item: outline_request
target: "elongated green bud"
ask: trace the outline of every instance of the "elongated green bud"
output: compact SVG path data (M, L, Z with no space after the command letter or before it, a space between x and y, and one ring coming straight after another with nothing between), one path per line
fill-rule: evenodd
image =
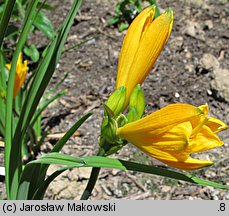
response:
M116 132L117 130L117 124L114 119L109 119L107 125L103 127L103 129L101 134L104 139L105 139L106 143L113 144L116 142L117 138Z
M125 103L126 93L126 88L122 86L122 87L119 88L114 91L108 99L106 104L112 111L114 115L114 117L117 117L122 111Z
M129 110L127 116L128 122L132 122L137 120L141 118L144 113L145 109L145 99L144 94L139 84L134 88L130 96L129 106Z
M104 108L104 116L101 127L101 135L100 144L103 145L106 143L106 145L112 144L116 142L117 135L116 134L117 126L118 126L116 122L112 116L113 114L110 108L105 104L103 104Z
M105 156L115 153L123 147L126 143L117 136L118 122L117 122L111 109L105 104L103 104L104 108L104 116L101 127L101 132L99 141L100 149L103 149L104 155Z

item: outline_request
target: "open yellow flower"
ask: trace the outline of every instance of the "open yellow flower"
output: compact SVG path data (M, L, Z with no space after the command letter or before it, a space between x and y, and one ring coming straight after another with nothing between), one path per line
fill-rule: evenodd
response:
M216 134L218 132L227 129L228 127L224 122L212 117L207 117L208 109L207 105L197 107L187 104L171 104L139 120L130 123L118 128L117 133L118 136L128 141L150 156L156 158L162 162L179 169L188 170L196 169L211 165L211 161L197 159L190 157L190 154L204 151L224 145L223 143Z
M172 29L173 21L173 13L172 9L169 9L154 20L155 6L150 6L141 12L134 20L131 24L124 39L119 60L118 65L118 70L116 84L116 89L122 86L126 86L126 99L125 108L128 103L129 97L132 91L137 84L142 84L152 67L166 43L169 38Z
M13 97L15 97L18 93L24 83L26 76L28 70L27 67L28 62L26 61L23 62L22 59L22 53L20 53L17 61L16 71L15 75L14 86ZM9 71L11 67L11 64L6 64L6 68L7 67Z

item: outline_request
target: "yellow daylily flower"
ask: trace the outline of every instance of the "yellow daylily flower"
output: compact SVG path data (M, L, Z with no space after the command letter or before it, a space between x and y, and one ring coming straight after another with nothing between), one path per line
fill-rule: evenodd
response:
M20 53L17 61L16 71L15 75L14 86L13 97L15 97L18 93L24 83L28 69L27 67L28 61L24 61L23 63L22 55L21 51ZM9 71L11 67L11 64L6 64L6 68L7 67Z
M169 9L154 20L155 6L150 6L141 12L134 20L131 24L124 39L119 60L118 65L118 70L116 84L116 89L122 86L126 87L126 107L128 103L129 98L132 91L137 84L142 84L162 50L169 38L172 29L173 21L173 13L172 9Z
M150 156L159 160L162 162L179 169L188 170L196 169L211 165L211 161L195 159L190 157L191 154L208 150L223 145L223 143L216 134L218 132L227 129L228 127L225 123L215 118L207 116L208 112L208 105L197 107L187 104L171 104L139 120L127 124L117 129L117 135L131 143Z

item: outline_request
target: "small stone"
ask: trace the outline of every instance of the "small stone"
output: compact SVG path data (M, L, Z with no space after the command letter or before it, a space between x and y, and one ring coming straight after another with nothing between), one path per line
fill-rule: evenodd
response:
M189 73L190 72L194 71L194 65L192 64L186 64L185 67L185 71L186 69Z
M217 69L213 70L214 76L214 80L211 81L211 89L213 90L213 94L215 97L216 98L220 100L224 100L228 102L229 102L229 78L228 80L229 75L229 71L228 69L216 68Z
M118 58L120 54L119 52L114 50L113 53L114 58Z
M188 51L185 53L185 57L188 59L190 59L192 57L192 53Z
M185 27L183 31L183 33L191 37L204 41L205 39L205 33L201 27L199 23L192 21L188 20L186 23Z
M213 24L212 20L206 20L204 24L205 29L211 30L213 28Z
M196 6L205 10L210 10L210 6L203 0L194 0L190 1L192 4Z
M177 98L181 97L180 96L180 95L177 91L175 94L176 99Z
M170 191L171 191L171 187L169 186L162 186L161 188L161 192L165 192L166 193Z
M5 168L4 167L0 167L0 176L5 176Z
M212 95L212 91L209 89L207 89L207 93L208 95Z
M184 41L183 37L179 36L177 37L176 37L170 40L170 43L169 43L172 50L179 51L181 50L183 45Z
M216 173L210 170L209 170L205 172L205 176L208 178L212 178L216 176Z
M220 64L219 65L219 61L216 58L216 57L209 53L205 53L201 59L200 60L200 66L204 69L208 71L212 69L214 69L218 68Z

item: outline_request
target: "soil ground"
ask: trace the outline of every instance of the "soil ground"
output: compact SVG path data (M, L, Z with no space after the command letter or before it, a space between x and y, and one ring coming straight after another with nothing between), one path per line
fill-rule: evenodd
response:
M116 1L102 0L85 0L78 14L72 27L65 48L66 49L87 39L87 42L69 51L64 52L49 87L56 83L68 72L68 76L59 89L67 89L68 93L55 102L43 115L43 128L50 128L52 133L63 132L70 128L77 119L88 111L93 111L93 115L79 130L80 136L73 137L63 149L62 153L78 156L95 155L98 148L97 144L103 112L101 101L105 102L110 93L114 90L118 57L125 32L119 32L115 27L107 25L106 20L114 15ZM188 1L184 0L172 1L166 0L158 1L161 11L166 10L169 6L174 10L175 20L172 35L143 86L147 102L146 114L150 113L171 103L189 103L197 106L207 103L210 108L210 114L224 121L229 125L229 107L226 99L218 96L211 86L211 82L214 78L213 68L208 68L200 62L206 53L213 56L221 68L228 68L228 27L229 10L227 1L202 0ZM108 169L102 169L98 181L91 197L92 200L103 199L176 199L229 199L229 193L223 190L199 186L175 180L152 175ZM51 184L46 194L46 199L79 199L89 177L90 169L82 168L66 171ZM210 168L190 172L194 175L212 181L229 185L228 171L229 167L229 131L218 134L225 143L223 147L199 154L198 157L202 159L209 159L215 162ZM129 143L115 157L122 159L157 165L167 167L153 159L146 156ZM67 0L64 4L56 0L49 0L50 5L55 5L55 9L49 16L56 28L62 22L71 5L71 0ZM32 41L42 47L47 41L37 37ZM44 147L43 151L47 150L52 145L52 141ZM49 173L58 167L52 166Z

